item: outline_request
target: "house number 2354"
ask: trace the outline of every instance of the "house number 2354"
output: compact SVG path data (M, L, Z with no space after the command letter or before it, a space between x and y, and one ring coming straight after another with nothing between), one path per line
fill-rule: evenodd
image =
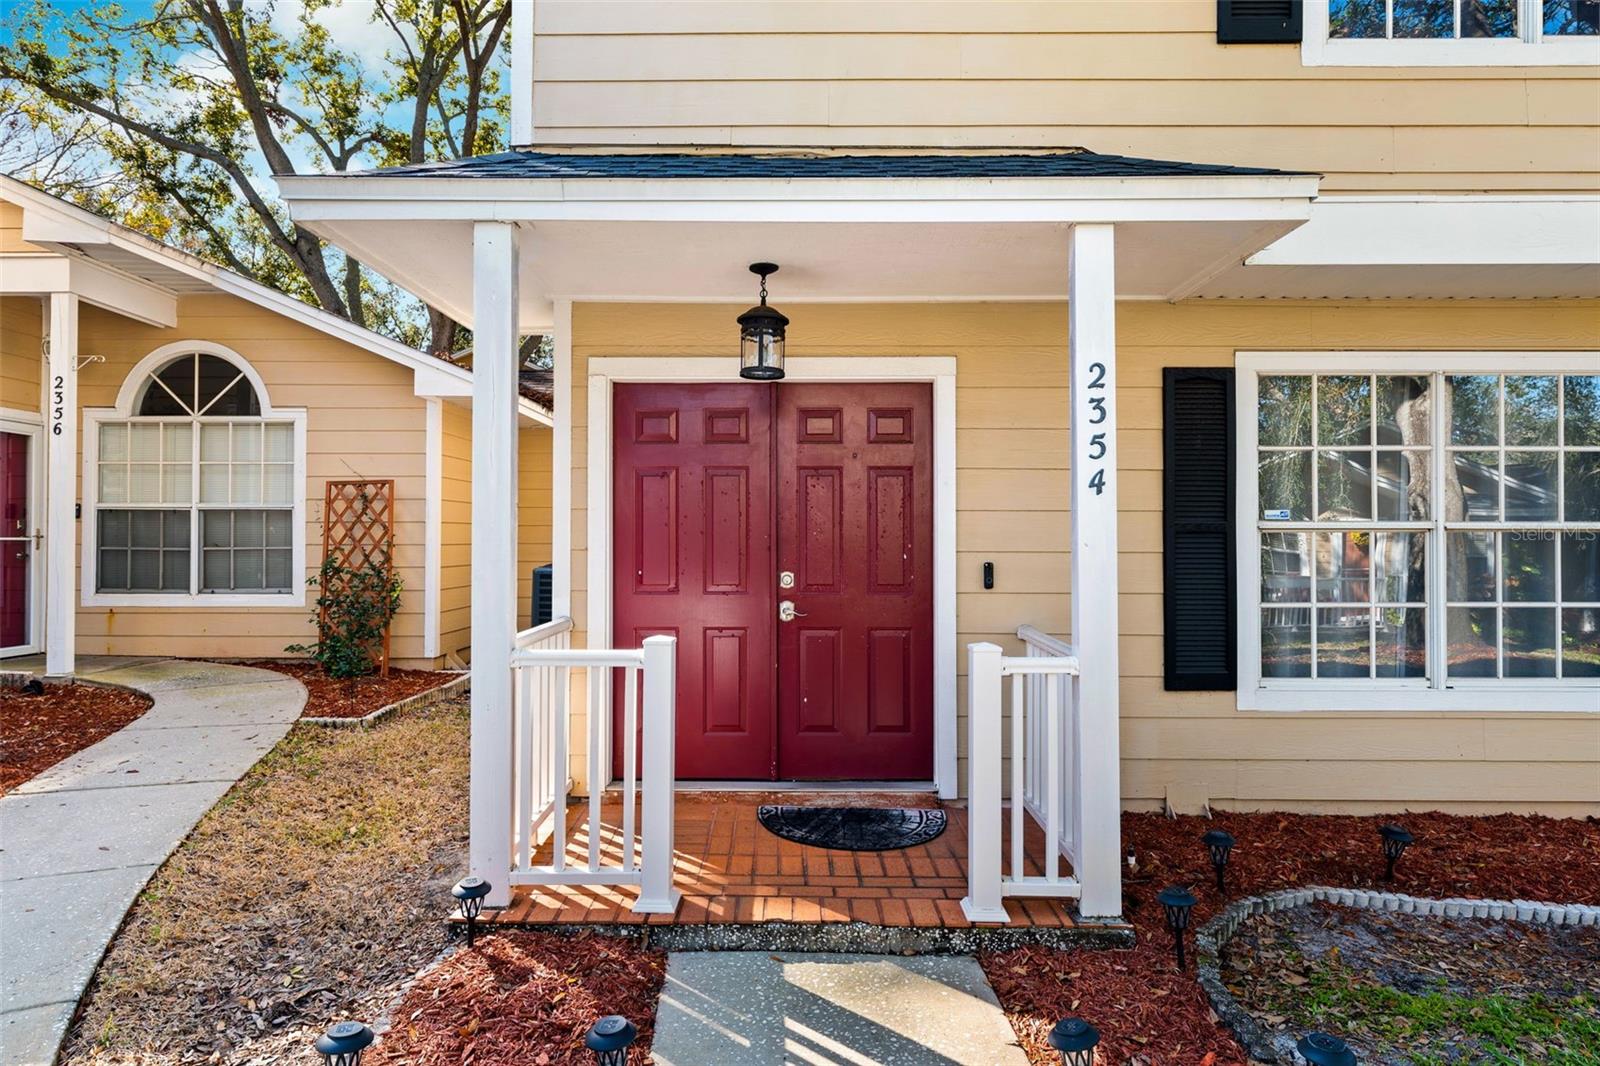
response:
M1088 441L1088 460L1098 464L1108 456L1107 432L1091 432ZM1086 400L1090 409L1088 422L1091 426L1104 423L1108 416L1104 397L1090 394ZM1103 363L1095 362L1089 366L1090 379L1086 387L1089 392L1105 390L1106 367ZM1097 496L1102 494L1105 486L1105 466L1097 465L1092 468L1087 483Z
M63 424L65 400L64 377L56 374L52 382L51 419L52 425L51 429L52 435L63 435Z

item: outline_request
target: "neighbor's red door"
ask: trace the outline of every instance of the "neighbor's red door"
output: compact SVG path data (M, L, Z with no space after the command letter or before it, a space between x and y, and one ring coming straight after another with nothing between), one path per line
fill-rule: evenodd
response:
M793 574L794 587L777 593L794 604L797 618L779 624L778 776L787 779L930 779L932 775L932 537L931 388L927 384L796 384L777 387L779 571Z
M931 387L917 384L783 385L617 385L614 392L613 529L614 643L631 646L658 632L678 636L677 774L685 779L929 779L932 774L932 566ZM614 768L621 769L621 686L614 695ZM792 620L778 620L782 601L793 604Z
M774 637L770 389L745 385L618 385L614 389L613 551L614 645L637 647L646 636L668 634L678 637L676 762L678 777L688 779L770 779L774 773L773 722ZM621 772L621 687L614 699L614 768Z
M14 648L28 644L28 607L31 552L29 502L29 438L22 433L0 432L0 648Z

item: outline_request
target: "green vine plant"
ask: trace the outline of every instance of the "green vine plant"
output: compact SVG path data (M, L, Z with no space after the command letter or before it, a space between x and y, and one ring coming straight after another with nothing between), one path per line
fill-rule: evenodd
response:
M319 573L306 580L309 587L320 588L313 617L319 636L314 644L290 644L285 651L308 654L330 678L353 679L376 672L384 634L399 609L403 584L380 559L370 559L360 566L346 566L331 558L324 561Z

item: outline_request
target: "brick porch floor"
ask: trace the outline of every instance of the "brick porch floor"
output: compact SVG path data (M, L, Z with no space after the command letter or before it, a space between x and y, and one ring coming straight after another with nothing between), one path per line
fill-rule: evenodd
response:
M757 820L757 807L764 803L870 806L942 806L932 795L839 793L816 794L683 792L676 797L674 884L684 895L675 915L639 915L630 909L638 891L632 887L518 887L508 908L485 916L487 921L532 926L564 924L649 925L753 924L775 922L807 924L859 922L881 927L955 930L971 928L958 903L966 893L967 813L964 807L945 807L950 823L942 836L923 846L885 852L858 852L805 847L770 834ZM1074 926L1070 900L1008 899L1005 904L1012 921L1007 928L1068 930ZM587 803L569 808L568 864L579 868L587 862ZM603 804L603 862L614 863L619 859L621 801L609 796ZM1044 837L1031 823L1026 856L1030 874L1039 874ZM551 846L547 843L536 858L537 865L550 862Z

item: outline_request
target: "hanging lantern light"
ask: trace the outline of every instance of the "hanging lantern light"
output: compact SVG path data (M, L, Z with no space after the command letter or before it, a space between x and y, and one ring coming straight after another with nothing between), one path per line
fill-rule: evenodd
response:
M758 262L750 265L748 270L760 276L760 303L738 316L741 341L741 359L740 376L745 379L759 381L775 381L784 378L785 333L790 320L776 309L767 304L767 277L780 269L774 263Z
M1309 1066L1357 1066L1357 1058L1344 1041L1337 1037L1318 1032L1312 1032L1307 1034L1298 1041L1296 1046L1301 1056Z
M1202 841L1208 850L1211 863L1215 872L1218 893L1224 892L1224 873L1231 851L1235 844L1234 836L1223 830L1213 829L1203 834Z
M1190 912L1198 900L1185 886L1169 886L1158 893L1157 899L1163 908L1169 930L1173 934L1178 967L1181 972L1185 968L1184 932L1189 922Z
M1047 1037L1047 1041L1050 1047L1060 1052L1063 1066L1093 1066L1095 1048L1100 1040L1100 1035L1094 1027L1080 1018L1070 1017L1059 1020Z
M585 1035L585 1046L595 1053L597 1066L628 1066L630 1049L637 1037L637 1028L624 1016L613 1015L600 1018Z
M1386 861L1385 881L1393 881L1396 863L1414 839L1413 835L1403 827L1397 824L1384 824L1379 830L1382 841L1383 851Z
M335 1023L316 1039L313 1047L322 1057L327 1066L358 1066L364 1052L375 1040L375 1035L370 1027L358 1021L347 1020Z
M451 890L453 897L458 901L459 912L467 923L467 946L470 950L474 943L476 921L481 911L484 897L492 890L490 884L480 877L470 876L458 882Z

